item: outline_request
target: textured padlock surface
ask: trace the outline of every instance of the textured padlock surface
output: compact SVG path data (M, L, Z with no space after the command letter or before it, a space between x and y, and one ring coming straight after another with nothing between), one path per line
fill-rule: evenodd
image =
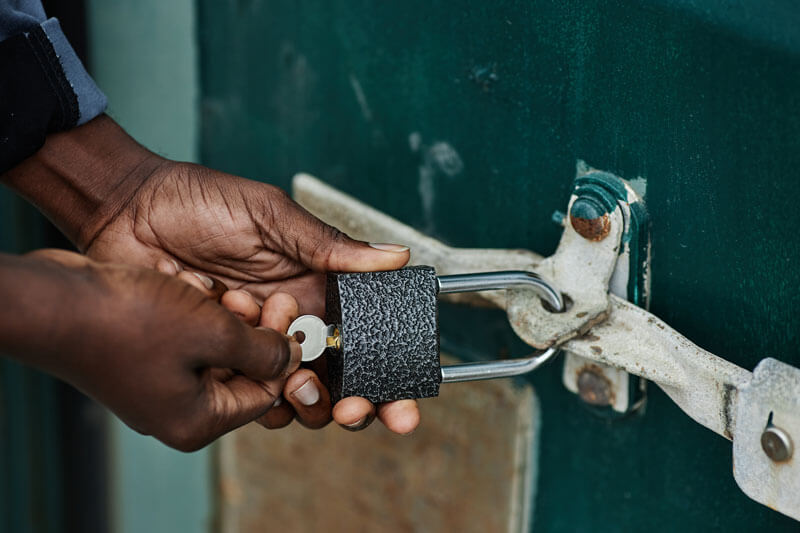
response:
M441 379L439 353L436 275L432 267L417 266L386 272L329 274L327 278L326 303L326 323L339 325L342 349L327 349L329 380L333 401L350 396L362 396L376 403L396 400L437 396Z

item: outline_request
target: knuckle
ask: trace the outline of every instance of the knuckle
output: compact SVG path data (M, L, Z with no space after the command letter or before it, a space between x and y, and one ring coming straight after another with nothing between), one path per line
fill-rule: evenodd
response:
M202 448L208 443L206 438L199 434L198 430L190 424L188 425L185 424L177 425L168 429L159 438L162 442L171 447L186 453L196 451Z
M271 185L266 185L266 196L269 202L280 205L293 202L293 201L289 195L286 191L278 187Z
M319 238L315 246L312 247L309 262L313 265L319 265L326 270L331 267L331 259L337 247L346 242L349 238L345 233L334 227L324 223L320 223L321 226Z

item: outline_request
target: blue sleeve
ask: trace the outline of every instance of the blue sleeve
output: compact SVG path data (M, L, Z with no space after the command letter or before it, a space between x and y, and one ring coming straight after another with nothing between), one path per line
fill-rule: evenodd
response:
M47 19L40 0L0 0L0 42L20 34L27 34L37 27L42 30L53 50L68 87L74 92L78 108L77 119L73 125L79 125L89 121L105 111L107 104L107 99L89 75L64 35L57 19L53 18ZM2 73L1 75L8 75L14 73Z

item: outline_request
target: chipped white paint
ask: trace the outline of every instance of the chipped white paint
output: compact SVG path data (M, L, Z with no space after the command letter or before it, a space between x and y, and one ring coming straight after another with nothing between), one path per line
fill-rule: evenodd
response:
M409 146L412 152L422 152L421 160L418 170L418 189L425 217L427 227L432 229L433 221L433 212L436 194L436 181L438 176L444 176L448 178L453 178L462 172L464 168L463 162L457 151L448 143L444 141L437 141L427 148L422 142L422 135L418 132L412 132L409 136Z
M800 431L800 370L777 360L769 358L761 361L754 370L754 377L739 393L735 416L737 423L733 435L733 450L734 476L740 488L751 498L783 512L800 521ZM763 450L759 439L771 418L771 424L785 432L793 440L793 456L783 462L773 462Z

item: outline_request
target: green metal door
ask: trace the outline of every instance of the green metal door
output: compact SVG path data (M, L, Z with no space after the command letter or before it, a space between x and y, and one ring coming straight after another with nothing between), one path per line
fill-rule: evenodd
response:
M646 185L646 201L652 220L652 311L699 345L747 369L769 355L800 366L796 305L800 182L794 176L800 161L800 12L791 0L742 3L727 0L525 1L231 1L199 1L202 118L200 151L205 165L287 187L294 172L307 171L400 220L450 244L467 247L528 248L547 255L555 248L560 232L549 215L566 204L578 160ZM542 421L532 527L539 531L728 530L797 530L797 523L746 498L731 477L731 444L691 421L657 387L651 386L645 414L613 421L596 416L562 386L558 364L530 377L541 403ZM442 346L464 359L524 351L501 312L442 306Z

